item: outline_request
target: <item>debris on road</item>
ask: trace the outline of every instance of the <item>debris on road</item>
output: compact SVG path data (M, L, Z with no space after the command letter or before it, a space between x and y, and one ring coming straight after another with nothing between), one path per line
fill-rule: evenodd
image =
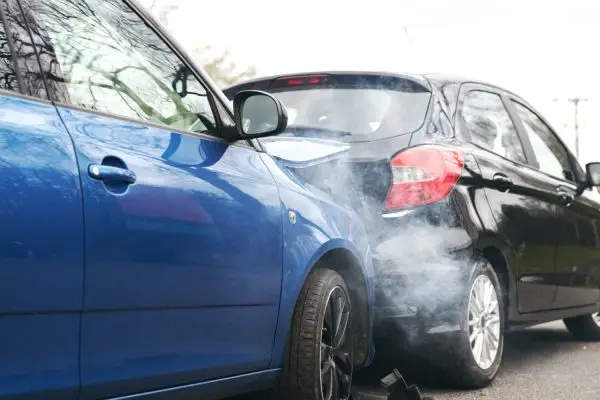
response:
M423 397L420 392L417 386L413 384L409 386L396 368L391 373L382 378L380 382L381 387L384 389L387 400L435 400L429 397ZM362 400L362 396L359 394L354 394L351 400Z

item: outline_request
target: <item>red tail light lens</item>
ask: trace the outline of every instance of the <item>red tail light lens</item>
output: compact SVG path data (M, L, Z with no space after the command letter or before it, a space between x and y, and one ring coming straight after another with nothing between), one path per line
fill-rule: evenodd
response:
M445 147L432 145L424 145L408 149L398 154L391 160L393 182L384 204L384 210L389 211L404 209L433 203L443 199L448 195L460 177L464 164L462 153Z

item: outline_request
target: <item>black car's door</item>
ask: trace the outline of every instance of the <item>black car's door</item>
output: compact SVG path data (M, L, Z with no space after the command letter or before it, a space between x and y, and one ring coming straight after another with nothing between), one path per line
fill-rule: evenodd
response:
M556 294L552 308L567 308L592 304L596 302L600 293L595 279L600 263L600 245L598 239L598 224L600 217L598 193L591 189L586 190L581 196L575 196L577 179L583 172L573 156L550 127L531 107L516 99L511 99L511 103L520 119L526 138L530 142L535 158L532 163L542 172L548 175L555 185L555 189L564 199L561 207L562 223L560 233L557 237L558 246L556 253L556 272L554 280L557 286Z
M475 155L482 172L482 183L497 225L498 232L507 244L506 258L517 280L517 306L519 312L523 313L551 309L556 288L552 281L555 270L554 254L561 225L559 221L563 213L555 187L559 183L527 165L531 155L530 148L522 143L510 112L506 106L507 100L503 93L485 85L462 85L459 95L459 105L457 127L462 136L476 146Z

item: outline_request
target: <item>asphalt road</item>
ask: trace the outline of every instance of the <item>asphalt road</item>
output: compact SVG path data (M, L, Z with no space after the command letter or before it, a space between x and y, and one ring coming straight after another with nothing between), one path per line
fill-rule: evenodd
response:
M427 372L421 372L421 378L412 377L410 383L417 383L422 393L436 400L543 400L589 400L600 399L600 343L585 343L575 341L561 322L554 322L507 335L503 363L496 379L490 387L482 390L469 392L450 391L443 389L435 376L426 376ZM369 400L378 398L370 396L376 394L376 390L363 385L363 393L368 394ZM234 399L237 400L262 400L263 396L254 395ZM376 379L371 384L377 384ZM383 400L385 396L378 397Z

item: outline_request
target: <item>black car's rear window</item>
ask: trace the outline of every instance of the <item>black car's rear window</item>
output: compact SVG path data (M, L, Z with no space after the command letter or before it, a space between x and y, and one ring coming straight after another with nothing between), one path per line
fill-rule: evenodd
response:
M323 132L330 131L337 132L351 136L351 141L366 141L376 138L385 138L413 132L421 126L425 117L429 103L430 93L426 92L415 93L380 89L354 89L322 88L324 89L300 90L273 93L284 103L288 111L288 124L290 128L298 127L315 128Z
M305 136L325 138L339 138L345 141L356 142L369 141L388 138L413 132L421 127L425 119L431 95L430 90L408 79L371 76L366 79L362 76L340 76L319 76L313 80L324 84L311 84L311 77L297 78L280 78L274 81L254 83L252 88L270 92L281 100L288 110L288 130L282 135L295 136ZM232 95L234 90L229 90L227 95Z

